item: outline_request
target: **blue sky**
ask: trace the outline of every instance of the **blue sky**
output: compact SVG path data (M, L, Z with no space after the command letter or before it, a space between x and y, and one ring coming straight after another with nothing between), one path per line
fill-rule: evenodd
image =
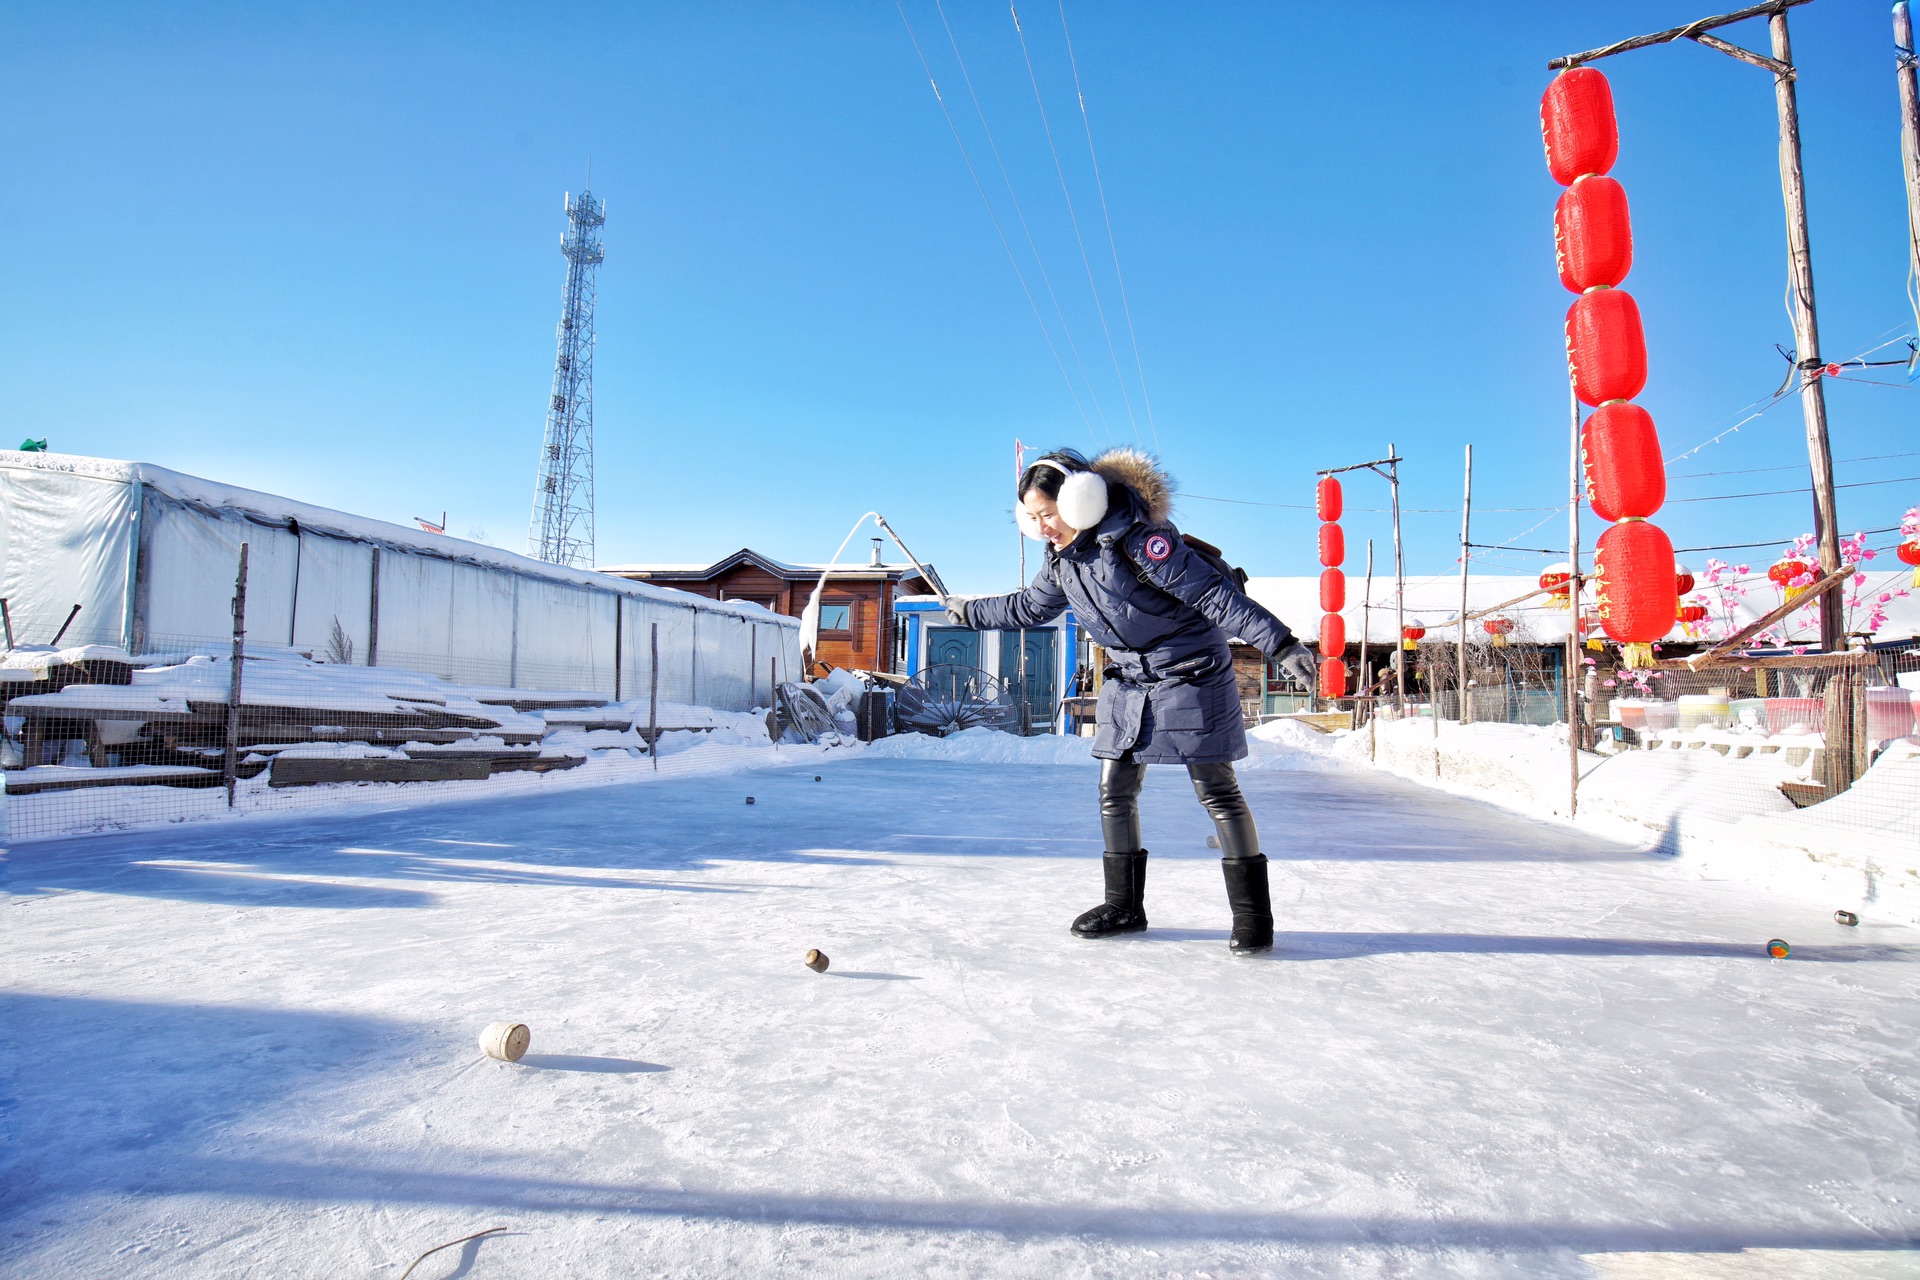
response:
M1013 587L1012 443L1156 446L1186 493L1176 517L1258 574L1313 570L1312 521L1309 504L1313 471L1402 449L1409 570L1455 567L1462 446L1475 445L1475 541L1562 546L1564 517L1528 532L1567 491L1567 395L1547 177L1536 122L1549 57L1702 16L1684 4L1412 6L1200 5L1066 4L1140 359L1134 361L1055 4L1031 0L1020 15L1134 413L1128 415L1008 8L969 0L927 0L902 1L1072 377L1063 377L892 4L463 6L13 5L0 14L0 430L76 453L144 460L391 520L449 512L451 531L524 550L563 279L561 197L584 182L608 202L597 365L600 560L706 561L747 545L786 559L825 559L860 512L877 507L963 592ZM1638 255L1630 278L1650 335L1649 407L1671 456L1721 433L1780 384L1789 327L1772 87L1765 74L1689 44L1610 58ZM1912 332L1891 34L1885 5L1824 0L1793 11L1824 356L1838 360ZM1787 495L1671 504L1661 518L1681 547L1789 538L1810 526L1801 411L1795 398L1673 466L1672 499L1796 489ZM1834 454L1843 485L1919 475L1920 390L1896 386L1829 385ZM1845 529L1892 526L1920 494L1912 481L1841 490ZM957 42L1061 310L1056 315L955 60ZM1355 512L1349 546L1387 539L1384 515ZM1489 556L1487 571L1529 572L1546 556ZM1359 481L1349 505L1384 508L1384 486ZM1763 23L1729 33L1763 47Z

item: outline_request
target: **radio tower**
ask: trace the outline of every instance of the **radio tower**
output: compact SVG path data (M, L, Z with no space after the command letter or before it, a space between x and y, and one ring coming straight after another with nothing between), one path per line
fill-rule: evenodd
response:
M562 319L559 326L556 362L529 538L529 554L545 562L591 568L595 559L592 365L595 342L595 269L605 258L599 232L604 223L604 203L584 190L578 198L566 197L568 228L561 241L561 252L568 262Z

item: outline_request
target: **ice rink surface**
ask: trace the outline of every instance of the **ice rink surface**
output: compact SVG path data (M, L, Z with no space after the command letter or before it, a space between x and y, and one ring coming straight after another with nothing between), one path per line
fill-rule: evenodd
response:
M1744 884L1699 882L1632 850L1367 772L1244 772L1273 868L1280 943L1270 958L1231 958L1222 878L1184 771L1155 767L1146 794L1149 934L1098 943L1070 938L1067 923L1100 896L1093 768L876 758L870 755L779 769L26 846L9 855L5 1187L0 1193L0 1275L68 1277L393 1276L430 1245L495 1226L507 1232L433 1255L414 1277L485 1276L1896 1276L1920 1272L1920 932L1871 918L1845 929L1825 910ZM531 1025L532 1053L517 1066L481 1058L474 1036L497 1018ZM810 946L832 957L824 976L801 965ZM1766 958L1769 937L1792 942L1790 960Z

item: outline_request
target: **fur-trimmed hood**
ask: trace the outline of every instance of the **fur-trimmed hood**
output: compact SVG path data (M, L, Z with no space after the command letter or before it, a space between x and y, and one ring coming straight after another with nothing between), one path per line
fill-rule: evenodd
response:
M1121 485L1132 491L1139 500L1150 524L1164 523L1171 514L1176 484L1155 457L1129 446L1117 446L1102 453L1092 460L1092 469L1111 483Z

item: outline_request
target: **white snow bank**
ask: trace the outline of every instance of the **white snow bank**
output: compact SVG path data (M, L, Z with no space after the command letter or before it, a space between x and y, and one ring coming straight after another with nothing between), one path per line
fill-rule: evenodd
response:
M1238 766L1243 770L1327 770L1343 767L1330 753L1338 738L1301 722L1292 720L1274 720L1248 731L1250 756Z
M916 733L901 734L873 741L861 754L870 758L932 760L962 763L1016 764L1091 764L1092 738L1057 735L1023 737L986 728L972 728L942 738Z
M1920 923L1920 743L1890 746L1854 787L1831 800L1800 810L1779 790L1780 782L1808 776L1807 753L1727 756L1707 747L1630 751L1607 757L1582 753L1577 826L1677 858L1684 870L1707 878L1746 880L1836 905L1871 904L1878 914ZM1565 728L1490 724L1462 725L1424 721L1378 722L1367 730L1328 738L1323 754L1347 763L1381 768L1416 782L1544 820L1569 821L1570 769Z

